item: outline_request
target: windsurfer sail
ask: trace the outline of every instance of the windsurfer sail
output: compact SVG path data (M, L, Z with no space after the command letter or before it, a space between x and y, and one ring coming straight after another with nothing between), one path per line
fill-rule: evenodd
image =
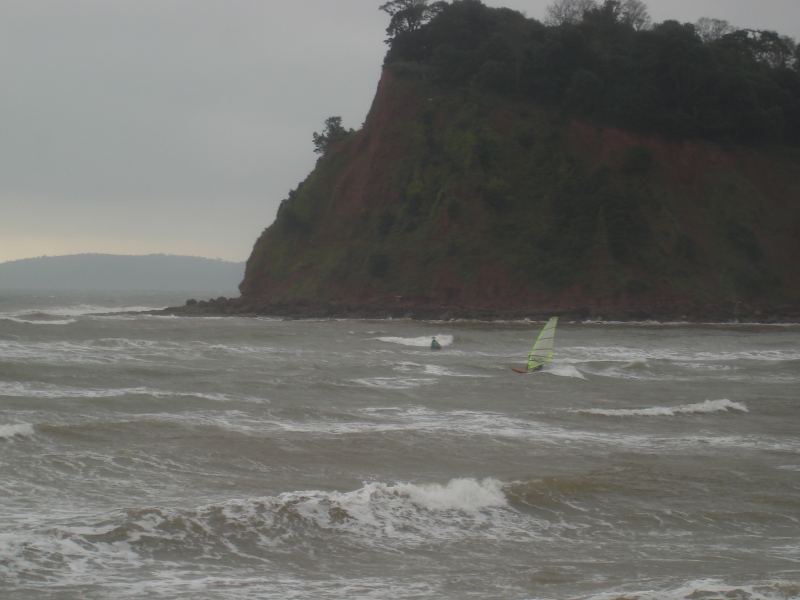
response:
M544 366L552 361L554 352L554 341L555 333L558 317L552 317L545 325L540 332L528 356L528 363L525 369L512 368L515 372L522 373L529 373L541 370Z

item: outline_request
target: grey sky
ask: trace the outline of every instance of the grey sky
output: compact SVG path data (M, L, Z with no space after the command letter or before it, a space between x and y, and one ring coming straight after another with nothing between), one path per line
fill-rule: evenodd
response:
M174 253L244 260L261 230L272 222L278 204L314 167L311 132L320 130L326 116L341 115L347 127L359 127L366 116L380 73L386 15L378 10L379 0L0 0L0 235L0 260L81 252ZM800 38L800 2L795 0L649 0L653 20L695 21L702 16L725 18L735 25L767 28ZM540 19L549 0L487 0L485 4L516 9Z

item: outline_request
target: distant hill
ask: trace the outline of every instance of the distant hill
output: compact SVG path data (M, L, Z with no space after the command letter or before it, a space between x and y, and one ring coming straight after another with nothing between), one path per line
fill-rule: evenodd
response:
M222 295L235 293L244 271L244 264L240 263L197 257L157 254L139 256L103 254L81 254L73 255L31 258L0 263L0 292L14 290L63 290L217 292Z

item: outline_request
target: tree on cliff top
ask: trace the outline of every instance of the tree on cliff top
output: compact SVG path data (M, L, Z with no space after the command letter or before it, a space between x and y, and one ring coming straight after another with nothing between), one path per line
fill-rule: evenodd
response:
M629 25L638 31L650 27L651 21L647 7L641 0L606 0L601 3L596 0L556 0L546 8L546 23L550 25L576 24L582 22L588 15L595 15L604 16L611 20Z
M577 23L582 20L585 12L598 6L594 0L557 0L546 7L546 14L545 23L549 25L560 25L568 23Z
M439 1L431 3L427 0L391 0L379 6L379 9L389 14L391 18L390 23L386 30L388 37L386 42L390 44L393 39L402 33L416 31L442 11L447 2Z
M695 30L704 43L711 43L716 41L729 34L733 33L736 29L730 25L729 21L712 18L704 17L695 22Z
M353 130L346 130L342 125L342 118L339 116L330 116L325 121L325 127L322 133L314 132L312 136L314 147L314 153L325 154L331 145L340 141L347 137Z

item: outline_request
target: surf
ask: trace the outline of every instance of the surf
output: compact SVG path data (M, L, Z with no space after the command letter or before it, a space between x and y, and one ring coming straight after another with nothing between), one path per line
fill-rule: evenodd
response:
M680 415L724 413L725 412L740 412L745 413L750 412L744 403L736 402L726 399L717 400L706 400L699 403L679 405L674 407L664 406L657 406L633 409L603 409L595 408L585 409L577 412L589 414L613 417L641 416L646 417L672 417Z

